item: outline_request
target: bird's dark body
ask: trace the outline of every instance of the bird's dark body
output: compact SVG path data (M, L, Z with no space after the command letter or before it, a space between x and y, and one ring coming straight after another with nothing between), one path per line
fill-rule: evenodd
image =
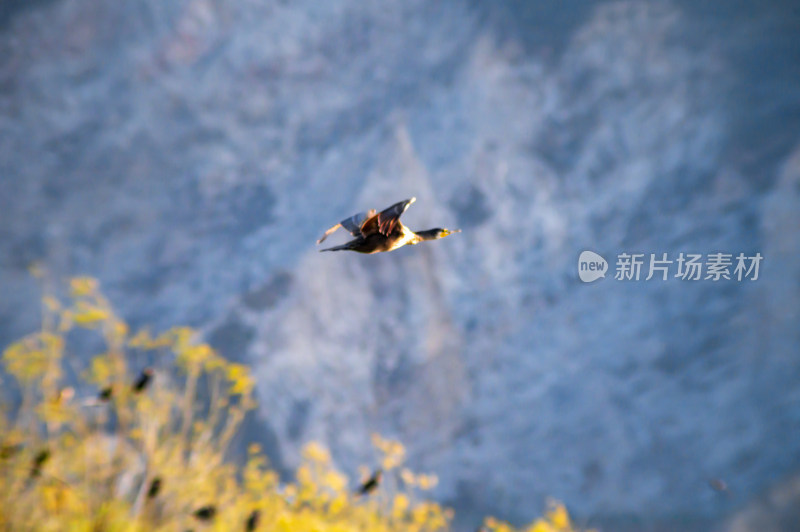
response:
M150 499L155 498L160 493L161 487L162 482L160 477L155 477L151 482L148 489L147 494L147 498Z
M393 249L393 244L399 241L402 236L402 231L395 230L389 235L383 235L379 233L374 233L367 236L362 236L350 241L345 244L322 250L323 251L329 251L348 250L366 254L370 254L389 251Z
M154 373L152 368L145 368L141 373L132 386L132 391L135 393L140 393L146 389L150 383L152 379Z
M113 387L109 386L104 388L98 393L98 398L99 400L104 402L109 401L112 396L113 392Z
M378 488L382 480L383 473L381 469L377 469L365 482L360 485L356 491L356 494L360 496L369 495Z
M214 518L217 511L215 505L207 505L198 509L193 512L194 517L200 520L204 521L208 521Z
M257 509L252 511L248 518L246 522L245 528L246 532L251 532L255 531L258 527L260 520L260 511Z
M30 477L33 478L40 476L42 471L42 468L46 462L50 459L51 453L50 449L44 449L39 452L34 457L30 473Z

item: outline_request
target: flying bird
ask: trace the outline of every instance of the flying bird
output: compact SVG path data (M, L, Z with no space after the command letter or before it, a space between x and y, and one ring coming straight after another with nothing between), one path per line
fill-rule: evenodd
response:
M42 469L45 464L51 456L51 451L46 448L37 453L33 459L31 468L30 473L31 478L39 477L41 475Z
M193 512L193 516L199 520L204 521L208 521L214 518L217 511L215 505L209 504L198 509Z
M728 484L723 480L719 478L713 478L707 481L710 488L719 493L725 495L730 495L730 490Z
M374 209L354 215L344 220L327 230L317 243L322 243L330 234L343 227L351 233L354 239L342 245L320 250L325 251L349 250L367 254L390 251L394 250L405 245L414 245L422 241L436 240L461 231L442 228L436 228L414 232L400 222L400 217L405 211L417 198L412 198L399 202L378 213Z
M382 469L376 469L372 476L359 486L355 493L360 496L364 495L368 495L377 489L382 479Z
M107 386L99 391L97 399L102 402L108 402L111 398L113 393L113 389L111 386Z
M149 384L154 374L154 370L148 367L143 369L141 373L133 384L132 387L132 391L138 394L145 390Z
M147 498L152 499L156 497L159 493L161 489L162 481L160 477L156 477L152 479L147 492Z
M245 527L246 532L253 532L257 529L260 519L260 512L257 508L251 512L246 522Z

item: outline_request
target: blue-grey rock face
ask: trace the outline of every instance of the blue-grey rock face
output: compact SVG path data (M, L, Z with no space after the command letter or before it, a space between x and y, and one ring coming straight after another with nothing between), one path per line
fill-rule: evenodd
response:
M10 1L0 14L0 346L36 324L38 292L25 267L38 259L57 275L96 274L121 313L135 324L199 326L226 357L249 362L256 372L261 410L254 436L267 440L282 469L294 466L303 441L323 440L346 471L374 460L368 435L376 431L407 443L411 466L440 474L437 495L469 516L490 512L522 521L538 514L545 495L557 496L582 516L639 516L637 523L683 516L700 521L720 516L800 466L800 260L800 107L797 24L790 5L717 2L705 7L666 2L576 2L557 9L509 0L501 3L312 1L268 2L61 0L28 4ZM377 256L318 253L312 242L331 224L358 211L412 197L419 198L403 218L411 228L461 227L462 234ZM720 253L763 255L758 281L616 281L612 275L618 253ZM609 259L612 273L588 286L577 279L577 258L587 248ZM706 485L709 478L725 478L734 496L721 498Z

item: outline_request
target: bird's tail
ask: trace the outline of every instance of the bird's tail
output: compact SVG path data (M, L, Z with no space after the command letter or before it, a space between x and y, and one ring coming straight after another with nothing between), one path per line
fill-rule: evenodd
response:
M330 251L349 250L351 245L347 244L343 244L329 248L321 249L320 252Z

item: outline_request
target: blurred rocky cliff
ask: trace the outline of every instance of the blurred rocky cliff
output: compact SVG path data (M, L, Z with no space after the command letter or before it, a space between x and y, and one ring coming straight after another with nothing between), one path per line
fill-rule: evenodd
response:
M197 325L223 354L254 366L261 408L250 435L267 443L278 467L295 465L302 441L321 439L345 469L371 461L369 434L376 431L405 441L414 467L439 473L438 498L457 506L465 520L488 512L520 521L538 514L545 496L557 496L585 519L647 527L654 521L702 527L725 516L800 467L800 165L800 21L792 2L580 2L575 0L524 2L394 1L49 0L3 2L0 15L0 347L36 326L38 289L25 268L38 260L57 276L94 274L123 315L136 325ZM577 256L586 248L612 259L619 253L761 253L765 258L757 282L601 281L586 286L577 280ZM329 225L360 210L381 207L413 195L419 199L403 218L411 228L460 227L461 235L383 255L319 254L313 243ZM708 488L707 479L720 477L732 487L726 498Z

